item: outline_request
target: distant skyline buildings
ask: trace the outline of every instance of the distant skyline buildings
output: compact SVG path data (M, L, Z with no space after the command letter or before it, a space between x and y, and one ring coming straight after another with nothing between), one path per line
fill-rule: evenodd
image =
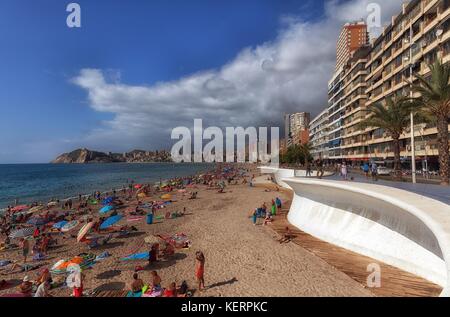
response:
M305 144L309 142L309 133L310 113L306 112L296 112L298 113L286 114L284 115L285 133L285 143L286 147L289 147L295 145Z

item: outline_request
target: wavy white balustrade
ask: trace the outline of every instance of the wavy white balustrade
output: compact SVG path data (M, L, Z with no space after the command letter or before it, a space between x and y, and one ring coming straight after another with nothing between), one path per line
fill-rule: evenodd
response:
M303 231L323 240L381 261L422 277L443 287L442 296L449 296L450 274L450 206L435 200L403 190L379 185L301 178L285 178L281 181L294 191L294 198L288 217L288 221Z
M284 178L301 177L306 177L306 170L301 170L287 169L265 166L261 167L257 167L259 168L261 173L264 174L273 174L276 183L280 186L287 189L293 189L287 183L283 181ZM334 174L329 172L325 172L323 177L325 177L329 176ZM312 171L312 175L315 176L317 172L316 171Z

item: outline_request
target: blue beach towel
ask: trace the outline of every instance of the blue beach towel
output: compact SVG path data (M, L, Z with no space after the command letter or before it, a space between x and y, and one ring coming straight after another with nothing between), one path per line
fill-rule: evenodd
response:
M121 259L121 261L139 260L148 260L149 256L149 252L145 252L143 253L139 253L131 255L127 257Z

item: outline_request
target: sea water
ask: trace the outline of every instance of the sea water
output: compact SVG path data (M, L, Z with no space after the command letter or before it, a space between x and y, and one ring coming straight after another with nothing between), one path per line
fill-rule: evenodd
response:
M136 183L153 183L172 178L187 176L206 171L212 168L211 164L202 163L196 164L150 163L140 164L115 163L111 164L40 164L0 165L0 210L14 203L17 198L20 204L25 204L37 201L47 202L52 198L62 199L72 197L76 197L80 194L91 194L96 191L107 191L121 188L132 180Z

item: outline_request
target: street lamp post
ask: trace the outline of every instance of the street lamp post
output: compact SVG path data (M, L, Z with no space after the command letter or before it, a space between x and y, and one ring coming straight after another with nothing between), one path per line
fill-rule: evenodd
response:
M411 162L412 182L416 184L416 171L415 152L415 148L414 125L414 115L412 109L410 115L411 147ZM413 79L413 65L412 60L413 56L412 53L413 45L412 41L413 37L413 34L412 23L410 27L409 42L410 46L409 47L409 53L410 87L410 97L412 100L413 96L413 91L412 87Z

